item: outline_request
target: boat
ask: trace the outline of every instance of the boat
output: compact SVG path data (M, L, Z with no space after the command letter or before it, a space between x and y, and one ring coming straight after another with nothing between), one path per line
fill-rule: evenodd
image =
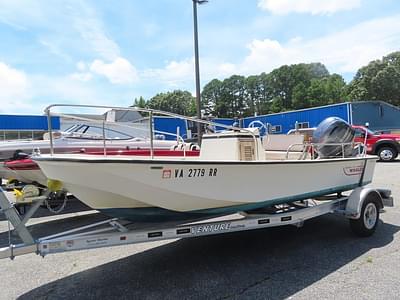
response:
M55 152L60 153L96 153L103 152L104 145L107 151L136 150L149 151L150 145L150 139L145 136L132 136L124 132L109 128L103 128L92 124L82 123L77 123L65 131L52 133L52 145ZM0 178L10 179L11 178L25 183L38 182L42 182L43 176L37 172L38 168L34 162L25 160L21 162L21 158L26 160L26 156L34 152L46 153L50 153L50 142L49 135L45 133L44 140L5 141L0 143ZM185 148L189 150L196 149L196 145L179 142L175 140L165 140L163 134L156 134L153 143L153 147L158 150L165 149L167 150L176 148L180 149ZM103 139L103 129L105 134L106 139Z
M43 186L47 186L48 179L39 167L37 163L29 156L25 157L23 155L20 159L10 160L4 162L4 167L12 172L13 178L17 179L21 182L26 183L35 183L39 184ZM199 156L199 149L195 148L191 150L185 150L185 151L180 148L173 147L169 149L159 148L161 149L154 149L154 155L163 157L184 156ZM107 155L117 155L140 156L150 156L150 148L143 148L145 149L121 150L106 150ZM97 155L104 154L103 151L93 151L89 150L84 153L91 155Z
M61 182L65 188L90 207L111 216L136 221L160 221L195 218L204 218L216 215L224 215L241 211L252 211L262 208L283 204L334 193L339 193L369 184L372 180L376 158L359 152L355 153L356 148L352 140L351 127L340 121L336 127L321 126L328 136L319 134L324 143L306 144L302 147L291 145L283 151L287 157L272 155L267 150L268 138L262 139L257 128L238 128L226 125L227 130L223 132L203 134L200 155L176 157L113 155L61 154L49 154L32 157L48 178ZM318 153L319 158L309 152L311 148ZM338 133L346 140L341 142ZM198 120L203 123L214 123Z

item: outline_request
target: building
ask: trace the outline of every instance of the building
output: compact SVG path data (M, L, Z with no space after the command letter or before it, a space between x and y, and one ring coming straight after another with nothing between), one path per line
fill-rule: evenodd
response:
M43 135L48 129L47 116L29 115L0 115L0 140L30 139L42 139ZM52 121L51 125L53 129L58 130L60 129L60 117L52 117Z
M317 107L298 110L245 118L243 120L243 127L248 127L252 122L257 120L269 125L271 133L287 133L290 129L315 127L326 118L334 116L342 119L351 124L358 125L363 125L368 124L369 128L374 131L391 131L400 129L400 108L381 101L362 101L358 102L349 102Z
M173 117L163 116L154 116L154 129L156 132L156 134L163 134L167 140L175 140L178 133L184 139L191 139L197 136L196 134L197 130L197 125L195 122ZM237 124L235 125L235 120L228 118L215 118L210 120L215 123L227 126L234 126L239 126L238 121ZM222 130L225 128L218 126L213 130Z
M231 126L247 127L254 121L260 121L264 124L268 125L271 132L286 134L290 129L316 127L325 118L333 116L339 117L351 124L358 125L364 125L368 123L370 129L376 131L400 131L400 108L381 101L364 101L362 102L350 102L272 114L245 118L240 120L226 118L212 119L215 123ZM119 129L129 127L129 134L136 136L148 136L149 129L148 118L144 118L137 111L111 111L106 114L92 115L77 115L58 117L52 117L52 129L62 131L78 122L84 122L89 119L95 124L102 124L104 120L115 124ZM47 130L47 116L29 115L0 115L0 140L21 139L40 139ZM171 117L155 116L153 120L155 133L164 135L166 139L176 139L177 133L185 139L194 138L197 128L194 122ZM213 130L223 130L223 127L218 127Z

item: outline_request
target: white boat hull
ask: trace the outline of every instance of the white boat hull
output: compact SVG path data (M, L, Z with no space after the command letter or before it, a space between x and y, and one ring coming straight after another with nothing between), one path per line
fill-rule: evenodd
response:
M154 208L183 213L208 214L215 214L253 209L280 203L284 203L352 189L371 182L375 165L376 157L298 161L256 161L244 162L185 160L178 161L141 159L129 157L109 158L105 159L98 156L88 157L68 155L57 155L57 159L46 155L37 159L38 164L48 178L62 181L66 189L92 208L102 210Z

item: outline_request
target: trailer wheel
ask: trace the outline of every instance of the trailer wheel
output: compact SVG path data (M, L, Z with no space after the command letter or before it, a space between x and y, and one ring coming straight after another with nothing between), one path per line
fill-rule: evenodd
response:
M373 199L367 199L363 204L361 211L360 217L357 219L350 219L350 226L353 232L357 235L361 237L367 237L372 235L375 231L378 224L379 218L379 204Z

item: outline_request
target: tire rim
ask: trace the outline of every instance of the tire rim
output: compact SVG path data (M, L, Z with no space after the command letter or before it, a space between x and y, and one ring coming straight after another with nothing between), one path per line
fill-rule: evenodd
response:
M364 213L363 220L364 218L364 224L367 229L372 229L375 225L377 221L377 208L375 204L373 203L368 203L365 208Z
M391 150L384 150L380 152L380 156L382 160L391 160L393 158L393 154Z

